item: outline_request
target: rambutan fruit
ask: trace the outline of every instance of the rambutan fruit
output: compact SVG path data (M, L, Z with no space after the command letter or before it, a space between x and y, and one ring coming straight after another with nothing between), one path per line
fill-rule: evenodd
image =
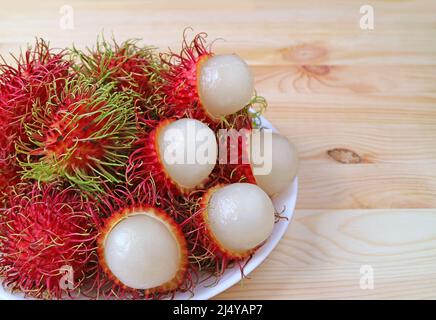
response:
M225 144L227 138L227 153L220 154L219 164L220 162L219 170L212 175L219 177L221 182L229 183L240 182L246 182L256 184L262 188L269 196L275 196L290 186L297 173L298 165L298 155L295 147L286 137L268 130L263 129L245 130L246 129L237 131L231 130L219 136L220 146Z
M61 91L69 74L71 63L65 57L64 52L51 49L45 41L38 38L34 47L29 47L18 56L12 56L14 64L7 64L3 58L0 64L0 129L2 133L0 137L0 204L4 199L5 192L18 181L18 174L19 168L16 150L16 144L18 140L26 141L25 124L31 122L31 111L33 104L38 103L44 104L53 91Z
M231 262L238 262L251 256L268 238L272 232L275 220L275 210L269 197L263 190L254 184L246 183L235 183L227 185L217 185L205 191L198 200L191 217L181 224L188 239L190 250L197 256L196 261L200 261L200 268L205 266L215 268L215 275L221 275Z
M191 43L187 43L185 34L180 54L172 52L161 55L163 68L160 72L162 83L159 91L167 108L166 112L168 116L180 118L185 117L194 118L215 125L227 116L235 113L249 105L254 92L254 83L252 74L247 64L238 55L214 55L210 48L206 47L206 34L200 33L195 36Z
M7 64L3 59L3 64L0 64L0 111L4 114L8 113L9 128L16 134L17 138L25 139L25 135L24 124L30 121L32 105L36 103L45 104L53 94L61 91L67 80L70 75L71 62L65 56L65 51L54 50L50 48L48 43L41 39L37 39L34 47L28 47L25 52L16 57L12 56L15 65Z
M298 154L296 148L285 136L275 133L271 133L271 147L270 154L263 155L270 157L266 160L270 162L270 170L267 172L253 170L253 174L256 182L268 195L273 196L281 192L286 188L290 186L297 173L298 167ZM255 140L252 144L252 153L261 154L263 151L265 143L260 140ZM256 169L256 165L252 162L252 166Z
M158 194L168 194L174 196L186 193L200 187L206 182L216 163L218 149L215 134L206 124L194 119L168 119L159 122L151 132L146 134L137 141L137 147L130 156L127 171L127 181L133 185L142 185L151 176L159 190Z
M3 147L0 147L0 208L4 207L6 198L11 188L19 181L19 177L18 172L19 168L16 165L14 159L11 158L9 154L8 149L4 150Z
M27 185L20 184L8 195L7 208L3 210L0 216L0 275L3 279L3 285L10 290L23 292L27 296L49 299L61 299L65 297L73 297L80 292L80 287L86 276L88 264L97 259L96 250L96 241L97 233L94 223L93 212L93 204L83 197L78 190L71 188L65 188L59 184Z
M100 207L102 218L99 223L98 251L99 263L99 270L92 288L97 289L98 296L124 298L161 298L172 294L176 291L185 291L190 290L193 284L189 272L187 244L183 233L181 229L170 215L173 209L165 206L162 201L157 201L153 185L149 185L140 191L132 192L127 188L121 187L109 192L102 200ZM153 202L159 203L159 208Z
M3 207L5 198L10 188L17 182L18 178L18 173L17 175L18 168L16 164L14 140L15 136L11 131L10 133L9 120L10 122L8 115L4 111L0 109L0 130L2 133L0 136L0 207Z
M33 120L26 128L29 142L21 142L19 146L19 152L27 156L20 164L24 168L23 177L35 179L39 181L51 181L60 178L65 179L85 191L102 191L100 184L103 182L112 183L124 182L126 162L131 145L136 137L136 120L131 96L120 92L112 92L114 82L98 86L82 76L68 82L60 93L52 96L46 104L38 104L33 107Z
M75 65L77 72L84 74L99 83L115 82L114 90L128 93L135 96L134 101L139 120L143 118L147 119L152 118L156 119L159 108L157 106L157 100L155 93L159 67L158 58L154 52L154 48L146 46L138 46L137 40L128 40L120 44L113 40L113 43L107 42L104 38L98 40L95 48L89 48L83 51L73 48L72 55L77 64Z

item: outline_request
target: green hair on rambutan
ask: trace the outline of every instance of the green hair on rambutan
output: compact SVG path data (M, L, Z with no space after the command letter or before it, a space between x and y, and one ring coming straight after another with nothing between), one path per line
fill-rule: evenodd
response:
M157 120L162 114L162 98L159 96L157 88L161 83L161 71L162 65L154 47L148 46L142 46L138 44L139 41L135 39L126 40L120 44L113 40L110 42L101 36L94 47L81 50L74 47L70 52L72 59L76 62L74 66L77 72L85 75L97 83L115 82L114 90L135 94L134 103L138 117L146 122L152 119Z
M155 71L158 65L158 58L155 52L155 48L148 46L138 46L138 40L134 39L127 40L119 44L114 40L110 43L102 37L97 40L95 48L87 48L83 51L76 48L71 49L71 54L76 63L76 70L87 75L97 81L105 82L116 82L115 89L121 91L129 89L146 97L153 91L153 86L154 78L158 76Z
M137 126L135 110L133 105L134 95L113 91L115 83L97 84L85 76L79 76L67 81L62 91L51 96L45 104L35 103L32 109L32 121L25 125L28 141L19 141L17 148L18 152L25 155L24 160L19 163L23 169L23 177L45 182L60 179L66 180L85 191L102 191L101 183L119 183L124 181L126 161L132 144L135 139L137 131Z

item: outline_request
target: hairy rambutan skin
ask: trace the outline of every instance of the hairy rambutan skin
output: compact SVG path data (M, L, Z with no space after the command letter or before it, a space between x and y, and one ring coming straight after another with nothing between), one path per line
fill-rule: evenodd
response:
M201 66L209 57L213 56L212 51L205 46L207 34L201 33L196 35L190 43L187 42L185 34L180 54L172 52L165 54L161 54L161 60L163 67L160 73L162 84L158 90L162 97L163 107L165 111L165 115L169 117L183 118L187 117L206 122L212 125L216 125L220 121L208 114L205 108L201 105L198 89L198 76Z
M199 92L198 78L201 70L202 64L214 55L210 45L206 46L207 33L200 33L194 36L191 42L188 42L184 32L183 39L182 48L180 53L171 52L160 55L161 61L161 68L155 72L158 76L157 78L161 83L157 88L157 93L161 100L162 113L167 117L184 118L193 118L205 122L213 129L234 127L241 124L241 118L250 115L257 118L257 111L252 110L266 107L266 100L256 94L243 110L233 115L218 118L211 115L202 104Z
M150 83L152 74L150 69L154 62L154 58L153 48L149 47L139 47L136 40L128 40L120 44L114 41L111 44L104 39L100 39L93 50L89 48L85 51L81 51L75 48L72 51L72 56L78 58L79 62L76 67L77 71L84 73L97 81L110 82L116 82L115 90L120 90L131 89L139 93L146 95L152 90Z
M155 48L147 46L139 46L137 40L128 40L119 44L114 40L110 43L103 38L98 40L95 48L89 48L83 51L73 48L71 55L78 63L74 66L78 73L82 73L100 83L115 82L114 90L118 91L127 92L135 96L134 102L139 118L143 116L146 118L152 117L157 118L158 109L156 106L158 99L155 91L158 82L160 66L158 57L155 53Z
M133 97L120 92L112 92L114 83L98 85L84 77L78 77L67 82L61 93L52 96L46 104L37 104L33 106L32 120L26 127L28 142L20 141L18 151L26 158L19 163L24 168L23 177L43 181L52 181L60 178L68 181L85 191L94 192L102 191L101 183L120 183L124 181L124 172L131 145L135 139L137 130L135 112L133 106Z
M33 104L37 102L40 104L46 103L54 91L60 93L71 73L71 61L66 58L65 51L54 50L50 48L48 43L41 39L37 39L34 47L29 47L22 53L18 56L12 56L15 65L7 64L4 60L0 67L0 111L8 118L10 130L18 137L24 139L25 135L24 124L30 120L32 108Z
M264 98L256 94L250 103L250 108L247 107L233 115L230 115L227 120L222 122L214 129L216 130L220 146L224 144L227 146L227 158L223 162L223 154L220 154L220 159L214 171L211 175L211 181L227 184L241 182L256 184L251 165L248 160L249 156L249 152L248 141L244 135L261 126L261 121L260 117L267 107L267 102ZM230 139L233 130L239 136L235 145ZM230 157L236 148L237 160Z
M15 135L10 132L9 125L9 121L7 116L3 115L2 109L0 111L0 132L3 132L0 136L0 208L4 206L5 198L8 193L10 189L18 180L18 167L16 163L16 159L14 155L14 141Z
M161 196L156 193L156 187L150 179L149 184L145 184L133 191L129 186L119 186L114 190L107 189L106 195L100 199L99 208L100 215L95 220L96 225L98 226L99 234L97 241L98 245L98 264L95 269L96 270L92 278L87 284L86 294L94 298L140 299L155 299L172 298L176 292L184 292L192 290L195 284L192 277L191 268L188 262L188 255L187 246L184 234L176 222L177 219L186 219L181 217L181 213L177 207L172 204L170 199ZM106 238L115 225L131 214L142 211L152 213L156 218L164 223L175 237L180 247L181 259L179 270L174 278L169 282L164 285L146 290L133 289L126 286L117 279L112 273L105 262L104 255L104 246Z
M31 122L31 113L33 104L46 102L53 90L57 91L62 90L66 80L70 75L71 62L65 56L65 52L51 49L48 43L41 39L37 39L33 47L29 47L18 56L12 56L13 64L8 64L1 57L0 68L0 129L2 133L0 137L0 206L4 199L5 194L19 179L18 174L19 168L16 150L16 144L18 140L27 141L25 129L25 124Z
M251 124L244 128L241 127L239 130L234 129L230 129L223 134L222 135L218 134L218 140L220 141L220 145L226 146L226 154L220 154L219 164L216 169L212 174L213 177L217 177L217 180L221 183L232 183L243 182L256 184L256 182L249 159L249 142L247 138L251 131ZM236 153L236 158L234 154L234 153Z
M0 275L3 279L3 285L14 292L19 291L28 296L47 299L60 299L77 295L88 271L88 266L97 259L96 248L97 229L94 223L95 207L77 189L67 188L58 184L30 185L18 184L9 195L7 201L7 208L3 210L0 216ZM65 276L66 270L71 270L74 279L70 279L67 286Z

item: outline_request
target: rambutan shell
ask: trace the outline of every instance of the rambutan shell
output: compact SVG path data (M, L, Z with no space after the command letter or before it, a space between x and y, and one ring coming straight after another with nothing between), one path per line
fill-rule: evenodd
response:
M97 230L93 218L94 212L92 203L83 197L78 190L64 187L58 184L41 185L35 184L31 186L21 184L16 186L13 191L9 193L7 200L7 207L0 216L0 275L3 279L3 285L13 291L20 291L29 296L48 299L55 298L60 299L70 296L76 296L80 290L81 285L88 273L88 267L92 262L97 260L96 249ZM72 279L65 278L66 270L71 270ZM64 280L68 280L68 285L64 286Z
M158 89L158 93L162 96L164 113L168 117L183 118L187 117L197 119L205 122L212 126L216 126L220 120L211 116L203 106L200 101L198 89L198 78L201 65L210 57L214 55L209 49L205 47L205 34L197 34L190 44L184 41L182 51L178 54L171 52L168 54L162 54L161 57L163 68L159 71L162 83Z
M124 181L126 161L137 132L136 117L131 96L119 92L111 93L114 84L98 85L89 82L87 78L81 76L69 82L62 92L51 97L50 103L41 105L37 104L33 108L33 122L25 126L29 142L20 142L18 149L23 159L20 163L24 170L23 177L42 181L65 180L87 192L102 192L101 183L120 183Z

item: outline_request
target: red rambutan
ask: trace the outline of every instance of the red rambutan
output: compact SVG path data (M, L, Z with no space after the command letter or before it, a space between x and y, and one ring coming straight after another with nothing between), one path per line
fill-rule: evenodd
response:
M3 207L5 198L10 188L17 182L18 178L17 172L18 168L16 164L15 154L14 139L14 135L10 131L9 121L9 117L0 109L0 131L3 133L0 137L0 207Z
M22 291L28 296L47 299L54 298L59 299L77 294L86 275L86 269L89 263L96 260L96 231L93 215L93 204L83 197L78 190L53 184L39 186L35 184L31 186L17 186L9 195L7 201L7 208L0 214L0 275L3 279L3 285L13 291Z
M187 244L183 233L174 219L175 214L173 206L168 205L169 201L157 196L153 184L148 185L131 193L128 188L120 187L113 191L108 190L107 194L100 203L101 218L98 223L99 227L98 248L99 265L93 281L90 285L89 291L102 297L159 299L175 293L177 291L186 291L191 289L193 284L189 270Z
M16 57L12 55L14 65L8 64L2 59L3 63L0 64L0 129L2 133L0 140L0 204L2 200L2 194L19 180L17 172L20 170L15 146L18 140L27 141L25 130L25 124L31 122L31 110L34 103L45 103L53 90L62 90L69 73L71 63L66 59L63 51L57 52L49 47L48 43L38 38L34 47L30 47L23 53Z
M168 119L159 122L151 132L147 133L136 142L136 148L130 156L126 172L128 182L135 186L147 183L149 178L153 179L159 194L167 194L171 197L187 193L204 184L215 166L217 157L217 144L215 134L208 126L195 119Z
M212 175L221 183L234 183L239 182L256 183L250 163L249 159L250 153L249 147L250 145L248 138L251 132L251 128L249 129L241 128L240 130L232 129L219 132L218 137L220 147L219 164Z
M236 55L214 55L209 47L206 47L206 33L200 33L195 36L191 43L187 43L185 34L180 54L172 52L168 54L161 54L163 68L159 72L162 83L158 91L161 95L166 115L178 118L188 117L204 121L215 126L227 116L249 107L254 90L252 73L245 62Z
M3 64L0 64L0 110L4 115L7 114L11 131L20 138L25 139L25 135L24 124L30 121L32 106L36 103L45 104L52 95L53 91L60 92L63 88L69 76L71 62L66 59L64 51L56 51L50 48L48 43L41 39L37 39L36 44L28 49L17 57L12 56L15 63L14 66L6 63L3 59Z
M181 225L188 240L190 250L193 254L193 263L197 263L200 269L207 269L214 272L219 277L231 262L239 262L251 256L265 241L271 235L275 219L275 212L272 202L265 192L256 185L247 183L235 183L227 185L219 184L203 192L199 198L197 194L193 199L195 203L191 217L186 220Z
M78 56L80 62L77 67L77 70L99 81L116 83L115 89L121 91L130 89L146 97L150 94L153 89L151 82L152 74L151 69L154 64L155 59L152 47L139 47L136 40L128 40L120 44L113 41L113 45L103 39L98 41L95 49L87 49L86 53L73 48L73 55Z
M154 53L154 48L145 46L141 47L137 45L137 40L128 40L120 44L114 41L111 44L103 39L98 41L95 49L88 49L84 51L73 49L72 53L73 57L78 57L77 71L93 79L97 82L103 83L114 82L115 84L114 90L118 91L127 92L132 95L135 95L134 102L139 118L149 119L152 118L156 119L159 108L157 108L155 102L157 102L155 91L159 67L158 58Z
M28 137L28 142L21 142L19 146L19 152L27 156L20 164L24 168L23 178L31 178L41 181L49 181L61 178L65 179L86 191L101 191L101 182L116 183L122 182L125 176L124 171L131 144L136 137L136 125L135 114L132 104L132 97L120 92L112 93L114 82L98 86L82 76L68 82L60 93L51 97L46 104L38 104L33 107L32 122L26 125L26 130Z

